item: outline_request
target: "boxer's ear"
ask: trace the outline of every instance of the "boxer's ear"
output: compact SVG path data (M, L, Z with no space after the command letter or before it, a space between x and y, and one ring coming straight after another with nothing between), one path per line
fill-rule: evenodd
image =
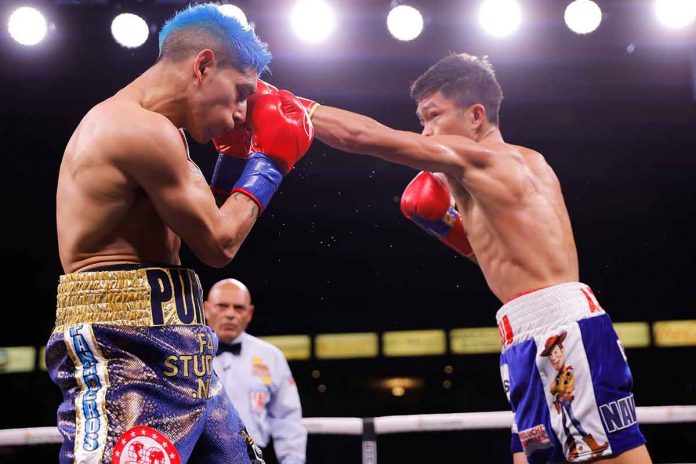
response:
M209 49L204 49L199 52L196 56L193 63L193 72L197 82L201 82L209 75L210 71L216 64L216 59L215 55L213 51Z
M467 108L466 112L466 116L465 120L471 131L478 136L482 131L485 125L486 119L487 118L486 113L485 107L481 104L477 103L472 105Z
M486 112L485 107L481 104L476 103L470 107L471 115L471 120L474 125L477 128L483 125L486 120Z

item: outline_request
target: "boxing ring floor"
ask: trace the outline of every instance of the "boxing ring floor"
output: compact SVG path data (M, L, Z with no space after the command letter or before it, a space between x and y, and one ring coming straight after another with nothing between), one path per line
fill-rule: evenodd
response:
M509 429L512 421L512 413L508 411L491 411L443 414L400 415L369 418L347 417L309 417L302 420L310 435L347 435L360 436L362 443L362 464L377 464L378 435L418 432L434 432L493 429ZM682 423L696 423L696 405L670 405L660 406L636 407L637 417L641 424L659 424L664 425ZM0 446L25 446L62 443L62 437L56 427L33 427L0 430ZM653 459L656 464L667 464L654 455Z

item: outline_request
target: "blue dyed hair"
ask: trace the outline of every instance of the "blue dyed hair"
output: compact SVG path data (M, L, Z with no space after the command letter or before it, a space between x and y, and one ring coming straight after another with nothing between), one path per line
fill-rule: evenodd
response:
M235 18L223 14L215 4L207 3L189 7L179 12L165 23L159 35L159 54L158 61L170 59L176 61L193 56L203 49L211 49L221 65L231 65L242 71L252 66L260 76L262 71L266 69L271 59L271 55L265 43L261 42L252 29L244 26Z

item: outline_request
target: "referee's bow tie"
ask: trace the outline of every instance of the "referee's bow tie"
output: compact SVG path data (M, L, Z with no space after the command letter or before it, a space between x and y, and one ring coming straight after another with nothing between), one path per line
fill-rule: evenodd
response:
M218 349L216 354L219 355L225 352L229 352L236 356L239 356L241 352L241 342L232 343L218 342Z

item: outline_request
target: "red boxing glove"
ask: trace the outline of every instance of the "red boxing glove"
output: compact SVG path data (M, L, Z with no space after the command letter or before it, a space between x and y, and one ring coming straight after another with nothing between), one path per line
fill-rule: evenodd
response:
M257 83L256 95L272 94L276 94L279 92L278 88L258 78ZM321 104L306 98L296 96L297 100L301 103L306 110L311 120L311 118L314 112Z
M232 130L226 133L221 138L214 138L212 141L218 153L218 158L213 172L210 186L214 193L229 196L234 186L239 170L239 164L249 157L251 142L251 128L246 124L237 124Z
M256 95L271 94L276 94L279 92L278 88L258 78L257 83ZM320 105L320 104L312 100L302 97L296 96L297 100L301 103L306 110L311 120L311 118L314 112Z
M305 98L301 97L297 97L297 98L304 107L306 110L310 118L311 119L316 109L321 105L315 101Z
M242 124L236 124L232 130L226 133L221 137L212 139L213 144L218 152L230 156L243 158L247 158L250 152L251 138L251 128L247 122ZM271 85L260 79L257 79L257 84L256 93L251 98L267 94L278 94L278 89Z
M451 196L448 188L443 182L431 173L427 172L420 172L408 185L401 196L401 209L404 215L427 232L434 236L465 257L472 257L474 254L461 220L461 215L451 204Z
M249 126L245 124L236 124L234 128L226 133L221 137L212 139L215 149L220 153L230 156L242 158L247 158L250 150L251 140L251 130Z
M211 182L211 188L214 192L225 195L230 195L235 184L235 178L239 170L239 163L232 158L248 159L250 154L252 134L250 124L246 122L242 124L236 124L232 130L226 133L221 137L212 139L213 144L219 155L213 174ZM278 89L258 78L256 93L250 97L249 101L261 95L270 94L277 94Z
M257 79L257 86L255 95L276 94L278 93L279 89L276 87L260 79Z
M219 154L211 182L212 191L220 194L229 195L234 191L242 192L252 198L259 205L260 211L264 209L277 189L283 177L306 152L312 142L313 132L311 121L297 98L289 92L277 88L259 79L257 83L257 91L249 98L246 122L238 125L220 138L212 139ZM235 183L232 179L237 171L237 164L233 158L249 159L241 177Z
M262 153L279 165L284 174L288 173L298 161L302 158L309 148L313 139L314 130L311 122L301 104L293 94L284 90L280 90L275 94L266 94L251 98L248 119L252 130L251 145L251 151Z
M291 171L296 162L303 157L311 144L313 137L313 127L308 115L296 97L289 92L282 90L274 94L266 94L252 97L249 101L249 123L252 131L251 148L252 152L241 175L233 187L232 192L239 192L251 198L258 206L261 213L265 209L282 181L284 175Z
M213 144L218 152L230 156L242 158L247 158L250 152L251 138L251 128L247 122L242 124L236 124L232 130L226 133L221 137L212 139ZM267 94L277 94L279 90L275 87L260 79L257 79L257 84L256 93L251 98Z

